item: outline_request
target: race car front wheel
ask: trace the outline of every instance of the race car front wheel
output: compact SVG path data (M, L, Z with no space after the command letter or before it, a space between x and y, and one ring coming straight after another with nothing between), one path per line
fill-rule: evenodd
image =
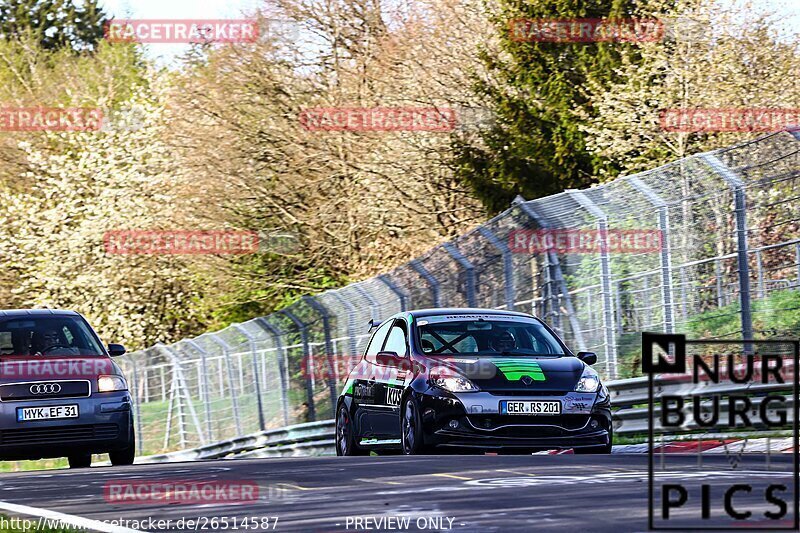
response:
M131 465L134 463L135 455L135 434L132 419L129 426L129 436L130 436L127 447L121 450L113 451L109 452L110 463L115 466L122 466Z
M401 440L403 453L407 455L416 455L424 453L427 449L424 443L421 418L418 405L412 397L408 397L404 403L401 416Z
M348 456L365 455L365 452L356 445L353 425L349 414L344 404L338 407L336 422L336 434L335 443L337 456Z

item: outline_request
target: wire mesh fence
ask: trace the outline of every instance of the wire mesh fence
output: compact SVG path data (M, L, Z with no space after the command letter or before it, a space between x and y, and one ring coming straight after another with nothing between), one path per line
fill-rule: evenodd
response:
M484 307L531 312L548 322L573 349L597 352L597 369L609 379L637 376L640 371L640 331L685 333L695 338L746 338L797 337L800 318L800 131L788 129L733 147L689 157L649 171L584 190L573 190L531 201L518 198L510 208L479 227L383 275L301 300L279 312L168 345L160 344L120 358L135 401L140 453L147 454L191 447L261 430L332 417L339 387L365 345L369 319L381 320L403 310L433 307Z

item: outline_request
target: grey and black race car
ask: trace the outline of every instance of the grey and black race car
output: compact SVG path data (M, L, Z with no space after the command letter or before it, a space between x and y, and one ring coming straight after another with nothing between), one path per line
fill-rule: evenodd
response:
M343 392L338 399L336 418L336 449L338 455L355 455L401 449L406 454L427 453L442 447L485 450L530 452L539 450L573 448L576 453L611 453L612 431L609 393L591 366L598 359L594 353L582 352L574 355L551 329L539 319L523 313L482 309L431 309L399 313L382 322L371 337L363 357L349 375Z

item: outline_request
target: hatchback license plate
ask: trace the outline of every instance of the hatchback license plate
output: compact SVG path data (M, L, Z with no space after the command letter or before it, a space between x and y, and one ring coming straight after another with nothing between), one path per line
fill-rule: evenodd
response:
M64 419L69 418L78 418L79 412L77 403L69 405L64 405L41 407L23 407L17 408L17 421L20 422L36 420Z
M500 401L500 414L525 415L561 415L561 401L551 401L535 400L533 401Z

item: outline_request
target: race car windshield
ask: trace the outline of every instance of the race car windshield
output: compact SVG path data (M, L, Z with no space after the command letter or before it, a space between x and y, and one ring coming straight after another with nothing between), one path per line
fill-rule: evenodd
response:
M443 319L439 316L418 321L417 328L422 351L427 355L439 355L464 354L473 356L492 355L565 355L565 350L555 337L537 320L522 317L459 319Z
M70 316L37 317L13 318L0 321L0 356L29 356L52 357L91 356L103 356L103 350L83 320L78 317Z

